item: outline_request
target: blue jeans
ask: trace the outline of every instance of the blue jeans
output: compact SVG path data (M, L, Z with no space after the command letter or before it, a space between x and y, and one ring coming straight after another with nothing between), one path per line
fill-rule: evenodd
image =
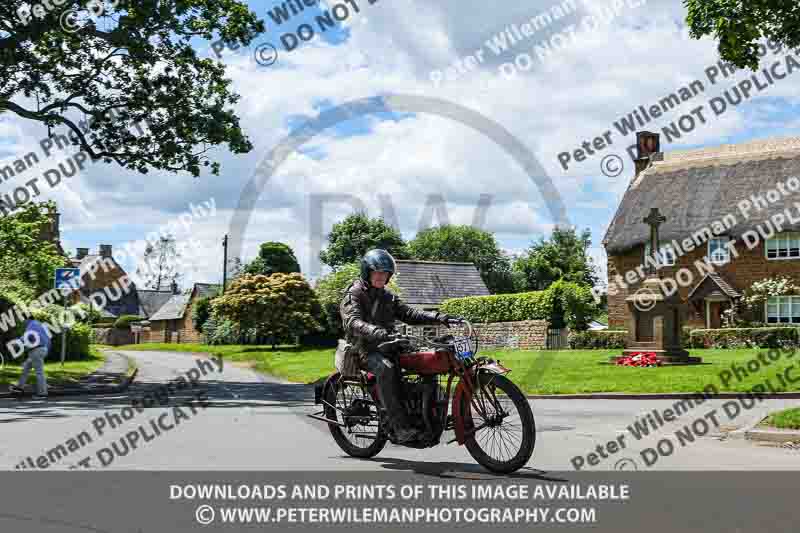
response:
M23 365L21 374L18 383L19 388L24 386L27 381L31 366L35 369L36 374L37 386L36 390L39 395L47 395L47 384L44 372L44 361L49 351L45 348L34 348L28 352L28 356Z

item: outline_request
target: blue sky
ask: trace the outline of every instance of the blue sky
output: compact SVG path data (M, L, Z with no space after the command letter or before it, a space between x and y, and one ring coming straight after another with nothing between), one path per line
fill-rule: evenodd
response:
M639 105L648 105L693 80L703 78L705 68L719 60L714 42L689 38L680 1L650 0L641 6L630 0L604 24L586 24L595 9L613 2L574 2L578 9L543 27L498 56L485 43L500 32L552 11L559 2L509 0L501 6L470 0L430 2L411 0L356 1L361 11L287 53L280 38L305 23L317 28L316 18L339 2L313 7L277 27L267 13L281 2L249 2L250 7L267 23L267 30L247 49L222 51L220 57L241 99L236 109L255 148L250 154L234 155L218 148L213 155L223 164L220 177L125 172L112 165L96 164L48 193L60 204L64 246L70 249L139 240L195 205L214 197L218 214L198 223L187 237L200 244L186 256L196 267L185 281L217 281L221 276L221 242L244 189L267 153L293 131L321 113L353 100L393 94L420 95L460 104L498 123L535 155L566 204L569 222L592 231L592 255L601 265L605 261L600 242L634 170L623 149L634 140L614 134L614 146L565 170L558 164L557 153L575 148L612 127L612 122ZM315 245L314 220L321 219L323 233L360 204L373 216L381 212L381 197L390 199L404 236L411 239L425 219L428 199L442 196L450 223L469 224L481 194L492 194L486 227L506 250L517 253L552 230L554 221L539 191L509 154L475 129L431 113L400 111L356 117L326 130L289 155L260 194L243 242L243 259L254 256L258 243L268 240L288 242L295 250L305 273L319 272ZM712 117L677 143L661 142L664 151L799 134L798 80L790 76L719 117ZM45 132L40 126L6 115L0 123L0 155L7 163L33 149ZM646 127L655 132L752 74L741 71ZM264 42L278 48L278 59L272 66L257 65L252 54ZM600 170L602 157L619 154L626 165L620 176L606 177ZM475 56L473 67L436 85L433 73L452 73L466 56ZM199 55L216 58L210 42L194 42ZM561 42L546 63L538 59L537 50ZM13 180L0 184L0 196L19 185ZM507 79L508 65L516 65L516 76ZM346 199L339 203L329 200L336 194ZM778 60L770 54L764 64Z

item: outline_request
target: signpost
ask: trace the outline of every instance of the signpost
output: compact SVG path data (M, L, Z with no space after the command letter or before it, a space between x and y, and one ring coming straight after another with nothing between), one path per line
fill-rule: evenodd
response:
M81 282L80 268L57 268L55 274L54 285L55 289L62 291L64 298L64 308L66 311L67 305L67 299L70 293L79 289ZM67 340L67 332L68 328L66 324L66 320L62 320L62 334L61 357L61 366L63 367L65 359Z

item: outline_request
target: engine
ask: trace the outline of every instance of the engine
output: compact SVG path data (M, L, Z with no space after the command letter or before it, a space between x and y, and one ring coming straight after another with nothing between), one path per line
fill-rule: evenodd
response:
M412 421L421 429L428 433L437 440L444 430L444 423L443 418L447 403L446 393L434 376L422 376L412 380L404 380L405 406Z

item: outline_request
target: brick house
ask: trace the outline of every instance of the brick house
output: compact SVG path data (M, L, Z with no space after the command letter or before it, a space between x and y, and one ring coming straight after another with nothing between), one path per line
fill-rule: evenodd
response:
M800 282L800 138L762 140L740 144L660 153L658 133L640 132L637 136L636 171L602 241L608 257L608 294L609 328L624 328L629 312L625 298L640 288L645 257L650 258L649 227L642 221L653 207L667 218L659 229L659 253L656 261L663 288L675 289L688 305L688 327L721 328L723 312L735 304L754 282L777 276L785 276ZM754 320L770 323L800 323L800 296L770 297Z
M473 296L483 296L491 294L474 264L466 262L442 262L411 260L396 260L397 270L396 282L401 290L401 298L406 304L426 310L437 310L445 299ZM432 338L441 334L441 326L413 326L398 324L398 332Z
M136 315L145 319L158 309L157 305L164 302L172 295L172 291L152 291L140 290L132 283L127 291L118 290L124 285L119 281L128 275L122 266L114 259L112 245L106 244L99 244L97 254L89 254L89 248L77 248L76 256L70 260L71 266L81 269L83 284L77 295L77 299L84 303L93 305L92 295L103 292L105 296L98 301L108 301L104 308L99 309L101 316L105 319L112 320L124 315ZM119 299L114 297L120 295Z
M142 338L142 342L175 343L203 343L203 333L194 328L192 318L192 308L198 299L218 293L221 285L217 284L195 283L190 291L172 295L149 319L145 326Z

